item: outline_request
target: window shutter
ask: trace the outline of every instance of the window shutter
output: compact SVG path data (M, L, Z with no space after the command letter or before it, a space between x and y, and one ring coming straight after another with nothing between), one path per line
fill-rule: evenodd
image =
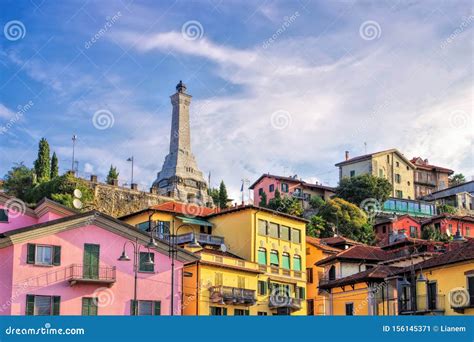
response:
M155 301L154 304L154 315L161 315L161 302L159 301Z
M61 264L61 246L53 246L53 265L57 266Z
M89 304L90 306L89 298L82 298L82 315L85 316L89 315Z
M52 308L52 315L59 315L60 313L60 296L53 296L52 299L53 299Z
M249 310L244 310L244 314L245 316L249 316Z
M27 244L27 263L30 264L34 264L35 262L35 257L36 245L34 244Z
M135 310L137 306L137 301L133 300L131 300L131 304L130 315L135 315L136 310L135 312Z
M227 308L223 308L223 312L222 310L224 316L227 316Z
M26 315L34 315L34 295L26 295Z

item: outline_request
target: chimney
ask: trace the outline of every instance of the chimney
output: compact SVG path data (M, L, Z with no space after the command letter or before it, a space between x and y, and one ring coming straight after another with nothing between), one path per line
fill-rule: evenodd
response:
M112 179L111 181L111 185L116 186L118 186L118 179Z
M97 183L97 175L91 175L90 178L90 182L95 183Z
M345 151L345 159L346 161L349 160L349 151Z
M153 194L157 194L157 192L158 192L156 187L151 187L150 189L150 193Z
M134 190L138 190L138 186L137 183L132 183L131 185L131 189Z

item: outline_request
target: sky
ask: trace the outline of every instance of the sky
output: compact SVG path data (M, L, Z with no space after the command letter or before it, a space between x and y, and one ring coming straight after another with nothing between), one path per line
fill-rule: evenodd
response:
M36 157L38 141L44 136L59 158L61 173L72 167L72 136L77 135L75 151L79 175L86 178L95 173L103 181L111 164L118 167L120 184L131 182L131 166L127 159L134 155L134 181L147 191L168 154L171 119L170 98L178 81L183 79L191 98L191 130L192 148L200 168L206 176L211 172L211 186L216 187L224 179L232 198L238 198L242 179L250 184L262 174L295 175L305 180L335 186L338 181L338 169L333 165L343 160L346 149L353 156L397 147L405 156L427 158L431 163L461 172L469 179L474 176L473 157L473 75L474 9L471 1L306 1L223 1L213 0L191 1L0 1L0 178L17 162L31 167Z

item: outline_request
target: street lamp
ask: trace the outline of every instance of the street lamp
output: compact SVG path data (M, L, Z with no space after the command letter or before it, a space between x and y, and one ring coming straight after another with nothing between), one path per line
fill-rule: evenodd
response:
M138 314L137 295L137 281L138 277L139 263L140 253L142 245L138 243L138 238L136 238L135 241L129 240L125 241L121 255L118 259L118 261L129 261L131 260L126 253L126 248L127 244L131 244L133 248L134 256L133 260L134 276L134 300L133 298L135 304L132 306L134 311L133 314L136 315ZM155 265L151 257L150 249L151 248L147 247L148 253L148 259L143 263L148 266Z
M75 174L75 144L77 139L77 135L74 134L72 137L73 148L72 151L72 166L71 171Z
M135 183L134 182L133 172L134 170L134 157L132 156L126 160L129 162L131 162L131 184Z

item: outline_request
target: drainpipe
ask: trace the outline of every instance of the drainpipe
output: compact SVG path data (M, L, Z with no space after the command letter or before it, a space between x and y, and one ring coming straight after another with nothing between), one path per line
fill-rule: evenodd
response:
M196 315L199 315L199 306L200 288L199 284L200 282L200 276L199 271L200 269L199 264L199 259L196 263L196 277L197 275L196 284Z

